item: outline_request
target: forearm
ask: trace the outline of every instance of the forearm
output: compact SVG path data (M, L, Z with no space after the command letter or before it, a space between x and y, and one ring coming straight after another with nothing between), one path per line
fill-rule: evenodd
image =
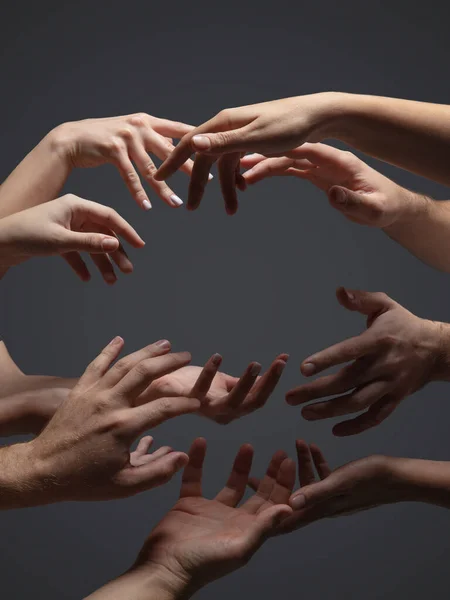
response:
M58 196L71 171L70 162L67 157L63 128L59 127L49 133L22 161L9 176L0 187L0 218L51 200Z
M192 597L192 593L187 590L187 586L182 582L176 578L172 578L166 570L162 575L159 569L136 569L134 568L118 578L110 582L84 599L86 600L187 600Z
M331 93L329 105L333 118L329 121L330 115L324 115L324 120L330 122L330 137L336 138L369 155L442 183L450 185L450 171L448 167L450 156L450 106L392 98L341 93L337 94Z
M450 273L450 201L436 201L421 195L404 190L405 204L404 213L392 224L384 229L385 233L407 249L418 258L430 266Z
M393 474L393 480L398 487L399 493L398 500L424 502L440 506L450 508L450 462L399 458L391 458L391 470Z
M48 504L53 502L51 491L52 486L50 473L46 473L44 465L34 456L30 442L0 448L0 510L22 508Z

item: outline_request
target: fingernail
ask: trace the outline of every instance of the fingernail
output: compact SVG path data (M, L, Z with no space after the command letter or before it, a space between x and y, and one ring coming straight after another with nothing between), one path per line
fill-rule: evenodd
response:
M346 200L346 195L342 189L338 188L332 191L334 201L339 204L345 204Z
M116 345L124 340L119 336L116 336L110 343L110 345Z
M348 299L348 300L353 301L355 300L355 295L351 292L344 288L344 291Z
M175 469L178 470L182 468L187 464L188 460L186 460L186 455L180 455L177 459L175 463Z
M168 347L170 346L170 342L168 340L162 339L164 340L160 340L154 344L157 346L164 347Z
M183 201L177 195L173 194L171 197L170 195L170 199L173 205L177 206L181 206L183 203Z
M308 408L306 408L302 410L302 415L305 419L309 420L313 420L317 418L317 414L315 410Z
M142 205L144 209L145 210L147 211L151 209L152 207L152 206L149 200L147 200L147 199L143 201Z
M108 274L105 274L104 278L107 283L112 284L116 282L117 280L117 279L115 275L111 273L106 273Z
M253 365L251 369L250 374L253 376L257 376L259 373L261 369L261 365L257 363L258 364Z
M221 355L216 353L217 354L214 354L212 358L212 362L214 365L218 365L220 364L222 360L222 356Z
M208 176L208 181L211 181L214 177L210 172Z
M291 507L295 510L298 510L304 507L306 503L306 499L304 495L303 494L299 494L299 495L293 497L290 502Z
M195 148L195 149L202 150L206 150L210 149L211 145L211 142L209 138L205 136L197 135L192 138L192 140L193 144Z
M312 363L305 363L302 367L301 369L303 374L306 376L308 376L312 375L315 371L315 365Z
M282 361L278 363L276 367L276 373L280 375L283 372L286 365L286 363Z
M118 240L117 240L110 238L104 238L102 242L102 249L106 252L112 251L118 248Z

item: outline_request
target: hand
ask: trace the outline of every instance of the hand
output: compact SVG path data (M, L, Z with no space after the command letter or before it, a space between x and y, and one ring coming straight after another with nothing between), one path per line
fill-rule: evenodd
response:
M301 411L306 420L316 420L346 415L366 410L367 411L353 419L339 423L333 429L334 435L343 436L357 434L379 424L391 414L403 399L437 377L442 342L441 325L415 316L385 294L346 290L340 287L336 293L339 303L349 310L356 311L367 316L367 332L339 343L309 357L301 364L301 371L306 376L311 376L331 367L353 361L335 374L327 375L289 391L286 396L287 402L293 406L332 395L339 395L331 400L308 405Z
M405 460L375 455L351 462L332 472L320 449L314 443L309 446L302 440L297 440L296 445L297 450L300 487L291 497L290 504L294 509L294 513L279 525L278 533L286 533L323 518L348 515L382 505L409 499L408 485L396 475L395 462ZM320 481L316 481L314 466L318 474Z
M150 398L185 396L197 398L201 403L199 414L211 419L220 424L227 424L238 418L251 413L264 405L274 390L282 374L288 358L287 354L279 355L262 377L258 377L261 367L259 363L251 363L240 379L217 371L223 358L215 353L203 368L194 366L187 366L154 381L147 392L143 393L142 400L146 400L148 393Z
M133 271L133 266L117 236L121 237L136 248L142 247L144 242L133 228L114 210L93 202L69 194L60 198L6 217L0 220L0 260L7 266L18 264L34 256L62 255L78 276L84 281L90 280L90 274L79 252L84 251L90 254L108 284L115 283L116 279L110 256L122 272L127 273Z
M175 592L178 587L187 596L207 583L225 575L246 564L279 523L291 513L291 509L286 505L295 481L295 466L292 460L287 459L278 464L272 485L263 487L251 498L238 507L244 495L252 461L253 449L248 444L241 447L235 460L231 474L225 487L212 501L202 497L202 471L206 450L206 441L200 438L194 442L189 453L189 464L185 467L179 500L152 532L143 547L133 569L139 573L160 571L166 579L168 588Z
M265 178L275 176L292 176L309 181L327 194L330 204L350 220L357 223L382 228L388 227L402 217L421 197L401 187L366 164L350 152L342 151L327 145L319 143L314 144L306 143L281 157L267 158L260 154L247 155L241 159L241 166L248 169L243 175L246 184L252 185Z
M338 115L337 106L337 96L332 93L323 93L284 99L248 106L223 110L210 120L185 135L173 152L165 161L158 170L155 177L159 180L167 179L187 160L192 153L197 152L190 182L188 208L195 209L200 204L212 165L218 159L219 177L226 208L228 214L234 214L237 209L236 185L242 187L244 182L239 173L239 165L242 152L260 152L264 154L279 154L293 149L304 142L316 142L330 136L333 122Z
M148 153L152 153L158 158L164 161L174 149L172 138L179 138L193 130L192 126L181 123L159 118L142 113L123 116L85 120L63 124L52 132L56 144L67 158L72 168L96 167L110 162L117 168L129 191L139 206L147 210L151 208L150 200L142 185L137 169L158 196L170 206L177 207L183 204L182 200L165 184L154 179L156 168ZM192 170L192 160L186 160L178 167L184 172L190 174Z
M64 403L60 406L44 431L34 440L28 444L28 459L35 467L36 472L42 473L48 488L42 492L47 502L66 500L99 500L129 496L164 483L186 464L188 458L184 453L176 452L163 453L154 460L142 460L142 451L137 465L131 458L130 447L134 440L149 428L153 428L170 418L197 411L199 407L199 401L193 398L163 398L135 408L136 399L155 379L188 364L191 358L188 353L168 354L171 345L165 340L149 346L122 359L112 366L123 346L122 338L115 338L89 366Z

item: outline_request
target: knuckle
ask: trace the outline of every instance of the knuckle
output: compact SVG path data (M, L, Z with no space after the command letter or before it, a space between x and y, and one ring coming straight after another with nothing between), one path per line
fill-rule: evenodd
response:
M143 112L142 112L131 115L129 119L129 123L134 126L140 127L145 125L148 121L150 117L149 115Z
M134 133L132 128L130 127L123 127L118 133L118 134L122 139L129 140L133 138Z
M150 161L145 165L144 169L144 173L147 178L153 178L157 170L155 165L154 165L152 161Z
M151 377L153 374L153 370L151 362L146 360L144 360L140 362L134 368L136 373L140 376L144 378Z
M117 137L113 137L107 142L106 147L107 151L112 155L116 155L120 153L123 148L123 144L121 140Z

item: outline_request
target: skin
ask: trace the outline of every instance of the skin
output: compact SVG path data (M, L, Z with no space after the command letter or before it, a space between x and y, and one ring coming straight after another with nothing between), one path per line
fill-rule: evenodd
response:
M105 279L111 283L115 283L115 277L111 262L112 259L123 273L131 273L133 266L117 236L120 236L135 248L142 248L145 243L133 228L114 210L96 203L72 195L68 195L42 205L31 208L4 218L0 220L0 268L5 272L9 267L16 265L36 256L62 255L81 279L85 281L91 278L86 265L80 255L81 251L89 253L95 262L107 261L111 267L103 267Z
M40 435L31 441L2 448L0 452L2 467L0 477L0 509L39 505L70 500L100 500L126 497L167 482L189 460L186 454L179 452L170 452L149 463L136 465L132 463L130 446L142 433L174 417L197 411L200 403L194 398L163 398L138 404L137 400L156 378L187 365L192 360L189 353L170 354L170 344L164 339L120 360L111 366L123 347L123 338L115 338L90 365Z
M164 398L189 397L197 399L200 403L197 413L220 424L226 424L236 419L249 414L264 406L277 385L286 365L288 354L282 354L277 357L263 375L259 376L261 365L257 363L250 363L240 378L218 371L223 358L215 353L206 363L204 367L186 366L166 375L156 378L149 386L135 401L136 406ZM0 341L0 436L13 435L17 433L39 433L53 416L60 405L68 396L78 379L66 379L57 377L29 376L22 373L9 355L4 343Z
M325 92L223 110L214 117L184 136L174 151L158 169L155 179L166 180L192 153L197 152L190 186L188 208L197 208L203 195L209 170L214 162L218 162L219 176L227 213L234 214L238 207L236 187L246 187L239 173L239 160L243 153L256 152L269 156L282 155L307 142L317 142L331 138L340 140L365 153L395 165L446 184L450 182L448 159L450 148L450 106L398 99L331 92Z
M183 202L165 183L157 182L153 176L156 170L151 154L160 159L166 158L174 148L171 138L179 138L192 130L192 126L141 113L123 116L65 123L52 130L21 162L0 187L0 218L22 211L57 198L72 171L77 168L90 168L111 164L115 166L135 201L145 210L151 208L150 199L143 185L142 180L170 207L179 207ZM114 283L117 279L108 254L95 254L94 261L107 283ZM70 254L68 263L80 277L87 278L87 270L80 258ZM187 161L180 167L183 172L190 174L192 170L192 161Z
M442 250L447 248L450 229L450 201L437 201L401 187L369 166L353 154L320 143L312 144L307 143L281 157L269 158L259 154L248 155L242 158L241 165L247 170L242 174L247 185L252 185L268 177L277 176L291 176L308 181L326 193L331 206L352 222L382 229L386 234L428 265L446 272L450 272L450 262L449 253Z
M262 545L276 530L277 525L293 511L286 505L295 481L295 465L292 460L284 458L276 463L276 474L271 484L266 479L252 498L241 504L252 464L253 448L247 444L241 447L236 457L230 477L221 492L212 501L204 498L202 492L202 472L206 449L206 441L200 437L193 444L189 453L189 462L184 471L179 500L155 528L147 539L133 567L123 575L88 597L91 600L131 598L138 600L158 598L164 600L180 600L190 598L197 591L210 582L224 576L245 565Z
M367 330L361 334L318 352L305 359L301 365L301 372L308 377L321 373L329 368L348 363L335 373L322 376L289 391L285 397L290 405L305 404L325 397L332 396L329 400L307 405L301 412L307 420L318 420L357 413L362 413L354 418L337 424L333 429L334 434L340 436L354 435L378 425L391 414L403 399L432 381L447 380L450 375L448 353L450 337L450 326L417 317L383 293L373 293L339 288L337 292L338 302L348 310L359 312L367 317Z
M300 489L293 493L290 502L295 512L280 525L279 532L286 533L322 518L344 516L386 504L408 501L423 502L450 508L450 467L449 462L391 457L374 455L351 462L335 470L331 470L320 449L314 444L308 446L303 440L297 440L296 445L299 468ZM317 472L318 479L314 472L314 466Z

